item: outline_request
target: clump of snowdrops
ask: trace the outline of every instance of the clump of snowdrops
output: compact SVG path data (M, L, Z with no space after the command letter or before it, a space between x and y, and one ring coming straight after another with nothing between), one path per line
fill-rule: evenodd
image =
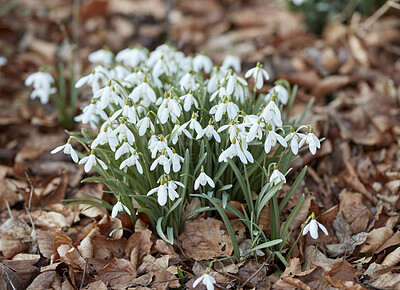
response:
M52 154L62 150L82 165L87 173L93 169L100 175L83 180L103 182L118 201L113 205L101 200L97 202L80 200L69 201L107 207L114 217L123 212L127 212L135 223L138 213L144 213L160 237L172 244L183 228L184 220L202 212L209 212L213 215L218 214L224 222L232 241L236 258L245 255L263 255L262 248L276 255L285 263L281 252L290 234L289 226L303 203L304 195L287 219L281 222L281 212L305 175L306 167L302 170L283 200L279 204L276 195L286 181L285 175L289 172L291 162L298 157L299 151L308 148L314 155L320 143L311 126L301 125L302 117L289 122L289 113L296 93L286 81L278 81L268 94L256 94L270 77L260 63L242 75L240 60L232 55L227 56L221 66L215 65L209 57L203 54L187 56L168 45L162 45L150 53L143 47L126 48L115 55L105 49L92 53L88 58L93 62L102 63L76 82L76 87L90 86L92 91L91 101L74 120L83 124L89 124L92 129L83 129L79 132L71 132L67 143L54 149ZM227 214L234 214L246 224L252 243L252 251L241 253ZM268 202L271 210L272 232L266 233L259 225L260 214ZM194 198L200 198L201 206L183 218L184 205L191 202ZM80 142L88 152L84 154L76 151L72 146L73 142ZM241 210L232 206L231 201L238 201L243 204ZM287 106L286 115L283 114L283 106ZM252 79L250 86L246 79Z

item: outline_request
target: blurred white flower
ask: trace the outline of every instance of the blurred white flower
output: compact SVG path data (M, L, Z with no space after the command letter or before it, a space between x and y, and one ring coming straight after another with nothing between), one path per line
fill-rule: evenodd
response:
M239 58L235 56L231 55L227 55L224 60L221 67L222 69L227 70L231 67L232 67L235 72L238 73L241 71L241 62Z
M89 54L88 58L91 63L98 63L111 64L113 61L113 54L110 50L104 49L100 49L100 50L93 52Z
M277 85L270 89L270 90L268 94L267 94L264 99L266 103L267 102L271 99L272 95L275 95L282 104L286 105L288 101L289 95L289 94L286 88L281 85Z
M203 54L198 54L200 55L195 56L192 61L193 61L193 69L198 72L202 69L203 69L206 74L210 73L213 65L212 60L207 56Z
M260 89L263 87L264 83L264 79L267 80L269 80L269 76L268 72L264 69L263 69L261 64L257 62L257 66L253 68L248 70L245 75L245 78L249 78L251 75L254 79L256 88L259 89Z
M0 56L0 67L3 66L5 66L7 63L7 58L3 57Z
M116 62L121 62L125 65L130 66L133 68L138 67L139 63L143 62L147 60L147 54L145 49L141 48L127 48L123 50L119 52L118 52L115 58Z
M25 86L28 86L33 85L34 89L31 94L31 98L34 99L37 97L39 97L41 103L44 104L48 103L50 96L51 95L57 92L57 89L51 86L55 83L54 79L50 74L42 72L38 72L31 74L25 81Z
M196 109L198 108L198 104L197 100L193 97L192 90L190 90L189 93L179 98L180 100L184 101L184 105L183 107L186 112L188 112L191 108L192 105L194 105Z

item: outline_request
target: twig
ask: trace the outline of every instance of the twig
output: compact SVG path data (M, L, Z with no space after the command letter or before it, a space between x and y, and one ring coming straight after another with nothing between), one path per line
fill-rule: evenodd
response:
M239 287L238 288L238 289L243 288L245 284L246 284L258 274L266 264L265 265L265 261L256 272L250 277Z
M5 272L4 272L7 279L9 283L13 289L13 290L17 290L15 286L13 284L10 278L9 277L8 273L7 272L6 270Z
M388 1L382 6L372 15L362 24L361 28L364 30L365 30L371 26L383 15L390 9L388 8L394 8L400 10L400 4L392 0L390 1Z
M83 271L83 275L80 287L79 286L79 290L81 290L83 287L85 279L87 265L88 263L88 258L85 258L85 263Z
M13 219L13 217L11 209L7 200L5 200L7 210L11 219Z

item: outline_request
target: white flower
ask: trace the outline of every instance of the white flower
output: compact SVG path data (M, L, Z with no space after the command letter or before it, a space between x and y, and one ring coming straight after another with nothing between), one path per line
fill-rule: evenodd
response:
M297 6L299 6L303 4L303 3L307 1L308 0L292 0L293 4Z
M225 76L225 72L224 69L221 69L217 67L214 67L212 71L211 76L207 83L207 92L211 93L215 92L217 88L219 83L223 80Z
M263 129L265 127L265 123L263 122L261 116L256 122L252 124L246 138L246 141L249 142L253 141L257 136L258 139L262 139Z
M217 95L221 101L224 97L225 96L229 95L228 94L225 87L220 87L219 89L214 91L210 97L210 102L212 102L216 97Z
M197 101L193 96L192 92L190 89L189 93L179 98L180 100L184 101L184 105L183 107L186 112L188 112L193 104L197 110L198 106L198 102Z
M226 80L227 80L226 90L228 94L229 95L230 95L235 91L236 91L240 90L243 86L247 86L247 82L242 78L237 76L236 74L231 71L229 72Z
M171 142L174 144L176 144L178 140L178 139L182 134L183 133L190 139L192 139L193 138L189 131L185 129L187 128L188 123L185 123L185 124L181 126L177 123L176 123L171 133Z
M193 69L198 72L202 69L203 69L206 74L210 73L213 65L212 60L207 56L203 54L198 54L200 55L195 56L192 61L193 61Z
M59 146L54 149L49 153L54 154L62 150L63 150L63 153L66 154L71 155L71 157L76 164L78 161L78 156L76 152L71 145L69 140L66 144Z
M184 186L181 182L170 180L167 182L168 194L168 195L172 202L173 201L177 198L179 198L179 195L176 190L178 186L178 185L184 188Z
M318 227L322 230L325 235L328 235L328 232L326 228L320 223L315 220L317 219L312 218L310 222L304 227L303 231L303 235L306 235L309 231L310 233L310 234L313 239L317 239L318 237Z
M228 115L228 118L232 120L236 117L239 111L239 107L230 99L226 104L226 111Z
M138 116L134 106L130 107L130 106L126 104L122 108L118 110L111 116L110 121L110 122L114 121L117 117L121 115L129 120L131 123L136 124L138 120Z
M246 75L245 73L245 78L249 78L251 76L253 77L255 81L255 85L257 89L259 89L263 87L264 83L264 79L267 80L269 80L269 75L267 71L263 69L261 64L257 62L257 66L247 71Z
M104 170L107 170L108 168L105 163L95 156L93 151L92 149L92 153L90 155L83 158L79 161L79 164L85 164L84 168L85 172L89 172L92 168L92 167L97 165L98 162Z
M299 141L306 136L305 135L305 134L293 132L291 132L285 137L285 141L288 142L290 141L290 146L293 153L295 155L297 154L300 147L299 145Z
M134 102L138 102L141 98L143 101L143 105L147 107L149 106L151 102L156 102L156 95L154 91L149 85L147 82L143 82L138 86L130 93L128 97L132 99Z
M181 87L182 90L186 90L187 91L191 89L195 89L197 88L197 84L195 79L192 74L188 72L180 79L179 83Z
M172 168L174 172L178 172L181 168L181 163L185 162L184 161L184 158L179 155L178 154L174 152L172 156L170 156L170 162L172 166Z
M320 149L320 142L319 140L312 131L311 129L309 133L302 138L299 144L299 147L302 147L305 142L307 145L308 143L310 152L314 155L316 152L316 148Z
M111 64L113 61L113 54L111 51L104 49L100 49L100 50L93 52L90 54L89 54L88 58L91 63L96 63L100 62L106 64Z
M241 140L241 143L235 139L234 139L229 147L221 153L218 159L219 162L223 162L221 161L227 162L227 158L231 158L231 159L237 155L243 164L248 164L248 161L253 164L254 160L251 154L247 149L248 144L244 141L246 140Z
M196 139L200 139L203 135L207 136L208 140L209 140L213 137L219 144L221 141L221 139L219 135L212 124L209 124L208 126L204 128L200 134L196 137Z
M149 140L149 149L151 152L151 157L154 159L157 153L157 152L161 152L164 150L166 150L168 155L170 156L173 154L171 149L168 147L167 140L162 136L161 135L160 140L157 139L153 141L150 143L151 140Z
M128 143L131 145L135 142L135 138L133 134L130 129L126 126L124 119L123 119L121 123L112 133L112 135L118 137L119 141L121 141L125 139L127 139Z
M34 89L31 94L31 98L34 99L38 96L42 104L44 104L48 103L50 96L51 95L57 92L57 89L51 87L54 82L54 79L50 74L42 72L37 72L32 74L26 79L25 84L27 86L33 85Z
M145 49L141 48L126 48L118 53L115 58L116 62L121 62L125 65L133 67L133 68L139 65L139 63L143 62L147 60L147 54Z
M75 88L79 88L86 84L92 87L92 91L94 94L100 89L99 82L99 81L104 84L108 82L109 78L109 72L104 67L98 66L93 70L93 72L83 77L76 82L75 87Z
M150 131L155 131L154 125L148 115L145 115L147 116L137 122L137 124L136 124L139 129L139 135L142 136L146 133L147 129L149 128L152 130Z
M275 168L270 177L270 181L273 185L277 185L278 184L282 181L284 182L282 183L286 183L286 179L284 175L277 169Z
M222 68L226 70L232 67L235 72L239 73L241 70L241 62L239 58L235 56L231 55L227 55L225 58L221 67Z
M125 141L120 148L116 151L115 156L115 160L117 160L124 154L129 153L133 153L134 151L135 150L131 147L127 141Z
M275 94L281 103L285 105L288 102L289 94L286 88L281 85L275 85L265 97L265 99L264 99L266 102L270 100L272 96L273 95Z
M284 138L273 130L270 130L268 133L265 143L264 147L265 151L268 154L270 152L271 148L275 146L277 144L277 140L282 146L287 147L287 144Z
M170 160L165 154L165 152L164 152L156 159L155 159L150 168L151 172L152 171L155 169L157 165L162 165L165 173L168 174L170 173L170 169L171 165Z
M155 193L157 193L157 199L160 206L164 206L166 204L168 197L168 188L166 184L165 185L163 180L162 179L160 186L157 187L150 190L147 194L147 196L149 196Z
M202 284L206 286L207 290L214 290L214 284L216 284L216 280L211 276L208 274L204 274L204 275L195 280L195 281L193 284L193 288L195 288L201 281L202 283Z
M215 114L215 119L218 123L222 118L223 115L226 111L226 100L224 97L224 100L218 104L212 107L209 112L211 114Z
M131 166L136 165L137 169L140 174L143 174L143 169L141 165L138 160L139 159L139 155L137 154L136 150L134 150L131 156L123 161L120 166L120 169L122 169L126 167L130 167Z
M202 128L199 122L198 122L196 118L196 114L194 113L193 112L192 117L189 121L181 126L186 128L188 125L191 130L195 130L198 135L201 134L203 129Z
M214 188L215 186L215 185L212 179L204 172L204 168L202 166L201 172L197 179L195 181L194 186L194 190L196 190L198 189L200 185L204 186L208 183L210 187Z
M111 217L114 218L117 216L119 212L124 211L128 213L130 215L131 215L130 210L124 205L119 201L114 205L114 206L112 210Z
M268 104L264 109L261 115L266 121L279 127L281 127L282 126L281 113L279 109L276 105L274 101L271 100Z

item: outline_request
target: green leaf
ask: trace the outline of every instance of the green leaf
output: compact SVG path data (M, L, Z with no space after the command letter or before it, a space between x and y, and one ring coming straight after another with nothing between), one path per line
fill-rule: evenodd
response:
M158 234L160 237L161 238L166 242L172 245L173 245L173 236L172 238L172 242L169 238L168 239L165 235L162 229L162 222L164 218L165 217L159 217L157 221L156 230Z
M266 242L265 242L251 249L251 251L255 251L267 248L272 247L281 243L282 241L282 239L277 239L275 240L270 241Z

